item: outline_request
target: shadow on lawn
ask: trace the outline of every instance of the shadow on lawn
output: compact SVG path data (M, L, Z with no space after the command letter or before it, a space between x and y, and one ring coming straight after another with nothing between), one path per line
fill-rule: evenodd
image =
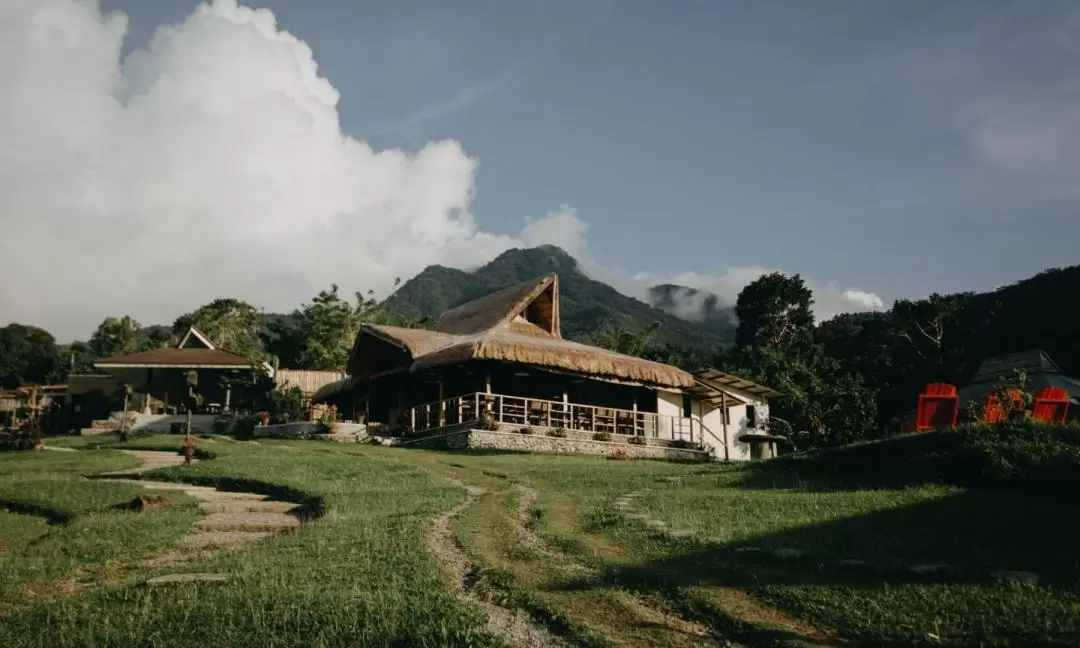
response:
M594 577L563 583L558 589L573 590L617 586L679 602L684 608L733 638L757 645L774 645L779 642L808 639L783 630L764 630L687 597L685 587L714 586L751 590L765 586L827 586L867 592L887 590L889 586L910 582L990 585L996 582L994 571L1020 571L1037 573L1043 584L1075 591L1080 580L1080 565L1075 554L1075 539L1080 532L1080 524L1072 509L1030 499L969 491L895 508L765 534L743 541L727 543L709 542L699 538L664 539L669 554L636 565L611 565ZM781 548L798 550L807 554L784 560L771 553ZM602 532L624 523L613 517L598 523L592 530ZM922 575L909 568L935 566Z

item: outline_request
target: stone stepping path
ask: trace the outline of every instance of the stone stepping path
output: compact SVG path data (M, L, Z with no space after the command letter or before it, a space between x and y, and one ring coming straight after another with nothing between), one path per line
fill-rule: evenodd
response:
M213 487L140 479L142 473L154 469L184 465L183 455L168 452L123 450L124 453L139 458L143 463L137 468L100 474L104 481L129 484L156 491L179 491L195 499L204 518L196 522L191 532L180 540L183 551L174 551L148 560L143 564L150 567L180 566L194 559L211 557L216 550L246 546L261 539L301 526L297 503L274 500L268 496L255 493L222 491ZM150 579L148 585L163 585L189 583L219 583L227 580L227 574L171 574Z

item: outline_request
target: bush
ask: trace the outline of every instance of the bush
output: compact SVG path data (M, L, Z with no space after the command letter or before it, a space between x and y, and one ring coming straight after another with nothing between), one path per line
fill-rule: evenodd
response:
M212 428L214 433L221 435L227 434L232 422L232 418L221 417L215 419Z
M500 427L498 423L490 413L486 413L483 418L480 425L480 429L487 431L498 431Z
M548 436L559 438L567 438L568 434L566 430L562 428L558 428L548 432Z
M647 445L647 441L645 437L641 436L633 436L628 439L629 444L639 445L643 446Z
M254 435L254 430L260 421L254 416L242 416L237 419L234 424L232 430L234 436L241 439L251 439Z
M593 439L599 441L612 441L612 434L608 432L598 432L593 435Z
M525 427L519 428L518 432L523 435L533 435L535 431L532 427L526 426Z
M1080 483L1080 425L1049 425L1030 420L1015 420L992 424L964 424L953 429L905 435L879 441L855 444L842 448L815 450L753 465L754 472L771 473L793 473L800 479L818 479L850 486L895 488L926 483L942 483L966 487L1020 490L1058 499L1080 501L1076 485Z
M287 423L300 422L304 420L307 410L304 404L304 396L302 390L298 387L288 387L280 389L276 389L270 393L267 411L272 423Z
M617 460L626 460L630 458L626 450L622 448L615 448L610 456L610 459Z
M700 450L702 447L701 445L684 439L678 439L671 442L670 446L675 448L684 449Z

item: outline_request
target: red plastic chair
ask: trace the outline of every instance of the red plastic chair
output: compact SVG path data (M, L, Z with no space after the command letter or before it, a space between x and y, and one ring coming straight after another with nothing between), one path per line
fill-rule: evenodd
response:
M992 392L987 395L986 404L986 410L983 419L983 423L996 423L1006 420L1006 413L1004 408L1001 403L997 393ZM1018 388L1009 388L1009 393L1013 405L1012 409L1015 410L1025 409L1023 396L1021 392Z
M1032 419L1048 423L1066 423L1069 401L1068 392L1062 387L1047 387L1036 396L1032 414Z
M923 394L919 394L916 416L916 430L921 431L951 427L955 426L959 408L958 403L957 388L953 385L945 383L929 383Z
M1000 422L1005 419L1005 413L997 395L993 393L987 395L985 406L985 410L982 422L990 424Z

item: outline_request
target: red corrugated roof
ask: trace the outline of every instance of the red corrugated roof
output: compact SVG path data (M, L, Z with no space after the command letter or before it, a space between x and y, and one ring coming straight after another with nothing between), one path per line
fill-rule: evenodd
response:
M219 349L191 348L166 348L132 354L102 358L94 362L96 367L115 365L146 366L203 367L211 366L240 367L251 366L251 361L239 355Z

